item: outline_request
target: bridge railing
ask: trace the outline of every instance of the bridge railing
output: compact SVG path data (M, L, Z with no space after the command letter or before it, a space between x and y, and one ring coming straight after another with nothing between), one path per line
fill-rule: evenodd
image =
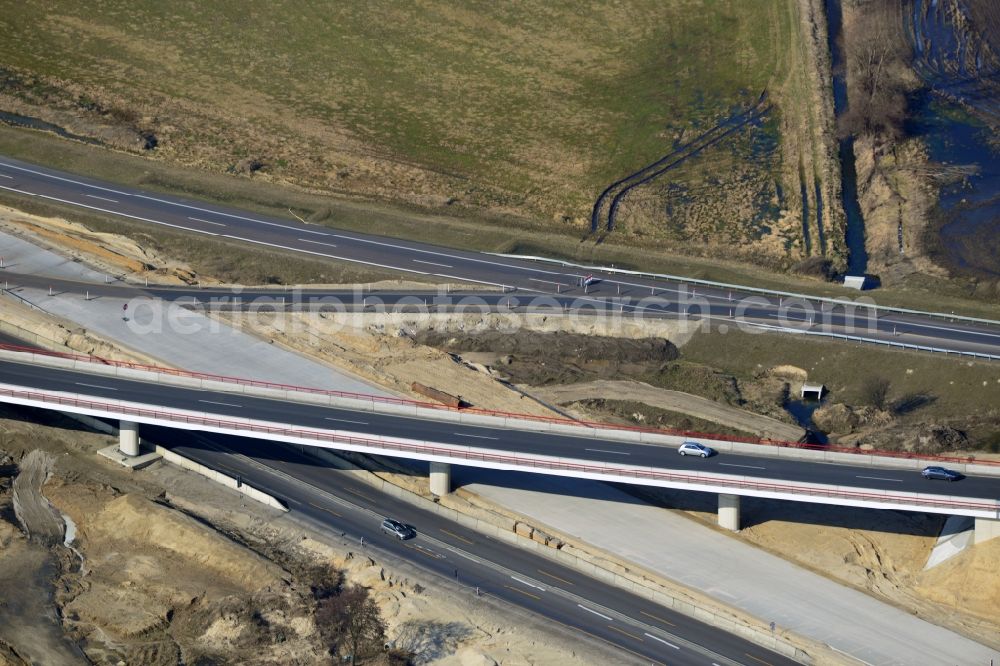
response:
M689 473L660 469L523 454L517 454L410 440L378 439L246 420L235 420L160 408L146 408L126 403L83 399L30 390L5 388L0 388L0 400L4 397L42 403L53 408L70 407L136 420L149 419L154 421L214 428L239 433L267 434L331 444L333 448L346 445L373 450L391 455L433 456L450 460L499 465L524 469L614 477L623 481L657 481L704 486L708 485L721 490L765 492L869 502L890 503L908 507L914 507L991 512L1000 518L1000 503L995 500L982 500L885 491L877 492L850 489L842 487L787 483L701 473Z
M840 447L822 444L812 444L774 439L720 434L701 431L674 429L661 429L546 416L471 407L457 408L437 403L351 392L314 388L150 365L135 362L106 359L87 355L22 347L14 345L0 344L1 350L72 360L100 365L231 384L237 386L270 389L369 402L373 404L394 405L507 419L546 424L589 428L595 430L640 433L766 446L909 460L926 460L944 463L974 463L979 465L1000 467L1000 460L979 459L972 456L950 456L919 454L902 451L876 451L850 447Z

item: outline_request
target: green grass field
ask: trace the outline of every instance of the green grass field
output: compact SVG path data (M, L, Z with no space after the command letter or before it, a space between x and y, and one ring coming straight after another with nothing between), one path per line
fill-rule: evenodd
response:
M830 392L828 401L864 406L863 384L870 377L883 377L891 382L889 400L896 400L912 395L930 395L933 400L907 417L922 422L969 419L981 417L996 420L1000 415L996 406L1000 403L1000 375L996 363L978 362L936 354L888 349L871 345L811 337L781 336L766 333L756 334L732 331L727 333L697 333L681 350L681 357L686 361L717 368L742 380L750 379L756 374L778 365L793 365L807 370L810 381L826 384Z
M668 152L675 139L703 127L782 78L794 11L789 0L662 0L515 2L406 2L330 3L313 0L249 0L200 3L105 0L92 3L0 1L0 60L10 76L3 94L26 104L81 113L91 122L124 121L156 133L162 158L221 171L248 156L263 158L269 178L388 200L433 206L449 199L476 211L513 214L533 224L576 229L603 185ZM715 157L709 155L692 170L709 172ZM764 162L753 167L776 172L778 165Z

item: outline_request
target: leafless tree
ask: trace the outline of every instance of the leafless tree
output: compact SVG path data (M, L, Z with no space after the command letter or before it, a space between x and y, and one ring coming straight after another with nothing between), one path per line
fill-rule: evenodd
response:
M902 77L907 65L908 54L906 44L899 30L899 9L887 0L873 0L859 4L863 18L850 28L852 34L846 45L849 73L848 108L841 121L841 133L845 135L857 134L880 135L890 138L897 138L902 135L907 108L906 89Z
M862 399L868 404L880 410L885 410L889 405L888 399L891 387L891 383L887 378L879 376L872 376L865 381L862 387Z
M363 660L382 652L385 642L386 624L381 615L380 610L365 588L357 586L345 587L336 595L323 598L319 601L316 616L316 622L322 634L335 654L349 655L352 666Z

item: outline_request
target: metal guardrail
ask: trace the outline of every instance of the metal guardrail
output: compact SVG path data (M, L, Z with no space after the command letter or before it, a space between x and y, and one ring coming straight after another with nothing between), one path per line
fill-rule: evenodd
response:
M1000 321L991 319L971 317L962 315L915 310L883 305L859 303L843 299L774 290L689 277L640 271L634 271L602 266L594 266L538 256L497 253L484 253L493 256L511 259L555 264L582 270L666 280L685 283L691 283L736 291L758 293L782 297L798 298L840 305L848 305L881 311L953 320L960 320L966 322L1000 326Z
M48 311L17 294L5 285L0 291L0 293L17 301L21 304L40 312L47 314L53 314Z
M819 497L858 501L883 502L901 505L991 512L1000 515L1000 502L995 500L959 499L944 496L936 497L913 493L877 493L849 490L839 487L817 488L798 485L678 472L652 468L628 467L620 464L590 463L568 459L547 458L531 455L505 454L482 450L465 450L423 442L414 443L334 434L329 432L200 416L168 410L126 406L121 404L51 395L30 390L24 391L2 388L0 395L54 405L75 407L123 415L129 418L143 417L156 420L267 434L273 434L338 444L345 444L391 452L396 455L403 453L429 455L469 461L526 467L541 470L597 474L632 479L719 486L727 489L794 494L806 497Z
M830 337L847 340L887 346L916 351L922 351L971 357L991 361L1000 360L1000 355L996 355L987 353L956 350L886 340L821 331L799 329L755 323L745 323L747 325L775 332L810 335L825 337Z

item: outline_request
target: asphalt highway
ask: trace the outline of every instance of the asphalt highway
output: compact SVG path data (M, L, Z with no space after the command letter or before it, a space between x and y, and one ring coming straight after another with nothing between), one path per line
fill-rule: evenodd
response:
M512 292L523 304L534 295L558 295L578 308L606 307L605 299L631 298L631 302L612 305L622 311L656 315L665 309L665 299L687 303L672 308L697 316L740 317L742 307L748 308L745 318L774 325L816 329L951 350L1000 354L1000 328L916 315L888 314L873 320L845 315L842 305L831 309L815 301L798 303L761 295L703 287L688 287L680 283L594 272L592 285L581 286L585 271L408 241L380 237L250 213L218 205L103 182L3 157L0 161L0 189L129 219L139 223L165 226L187 232L335 260L352 262L440 280L461 280ZM755 301L741 307L740 300L751 295Z
M423 308L430 312L477 312L485 308L490 311L513 313L574 313L585 316L608 316L702 320L710 319L717 330L743 325L753 330L775 326L796 331L823 331L929 346L937 343L923 334L923 325L894 317L882 317L859 328L858 320L843 307L829 308L807 319L798 310L771 305L734 307L729 301L694 304L666 289L658 290L656 296L599 298L569 294L532 294L524 292L450 291L429 290L364 292L360 290L205 287L139 285L116 280L106 283L92 283L4 270L0 272L5 289L16 295L24 288L43 289L55 296L71 298L110 298L136 300L152 299L190 307L209 309L236 309L261 311L310 309L334 312L378 311L416 311ZM965 326L956 326L951 332L952 342L961 343L965 351L1000 354L993 342L1000 334Z
M290 447L236 437L183 433L173 429L143 427L142 436L210 467L241 478L246 483L277 496L287 503L292 514L357 544L357 552L386 553L409 561L458 587L458 593L475 599L477 587L484 602L491 597L521 607L625 650L642 659L674 665L771 664L775 666L796 663L777 654L527 551L484 535L378 491ZM392 517L414 527L418 536L403 542L379 530L382 516Z
M250 418L279 423L291 423L299 427L345 432L360 437L376 435L424 440L467 447L563 457L598 462L628 464L680 471L706 471L786 482L822 483L864 489L916 492L981 499L1000 499L1000 477L968 477L957 483L924 480L917 471L866 467L860 459L858 465L824 463L784 458L726 453L705 459L678 455L675 449L657 445L630 443L551 433L514 430L508 427L487 427L274 400L239 394L214 392L93 375L81 372L0 361L0 382L37 389L68 392L98 398L139 402L147 405L204 412L226 417Z

